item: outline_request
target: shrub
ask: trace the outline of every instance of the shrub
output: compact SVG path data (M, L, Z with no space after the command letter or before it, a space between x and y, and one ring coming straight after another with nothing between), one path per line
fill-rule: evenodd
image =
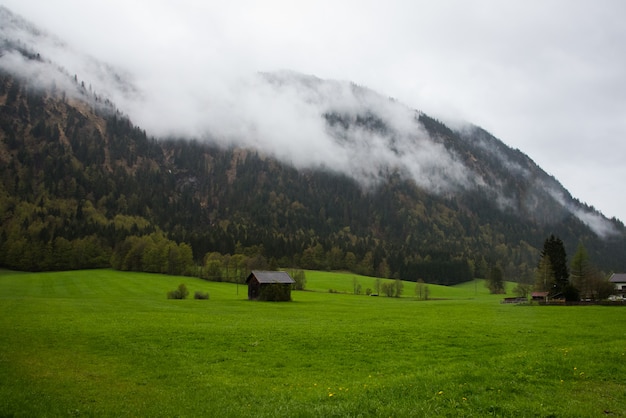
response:
M418 279L416 283L415 292L416 295L418 300L427 300L429 296L429 289L422 279Z
M382 293L386 295L388 297L393 297L395 289L394 288L394 283L390 282L384 282L381 287Z
M221 282L223 278L222 273L222 263L217 260L209 260L206 264L205 276L208 280Z
M194 295L194 299L199 299L208 300L209 298L209 293L207 292L196 291Z
M399 279L396 278L393 283L393 286L394 296L399 298L402 294L404 285L403 286L403 282Z
M293 270L291 273L291 277L293 278L295 282L293 285L293 289L296 290L304 290L306 285L306 279L305 272L302 270Z
M575 287L569 284L568 285L564 287L563 294L563 295L568 302L573 301L579 301L580 299L580 294L579 290Z
M184 299L188 296L189 292L185 284L180 284L176 290L171 291L167 293L167 298L170 299Z
M532 291L533 286L529 284L522 283L518 283L514 289L513 288L513 293L517 296L519 297L528 298Z

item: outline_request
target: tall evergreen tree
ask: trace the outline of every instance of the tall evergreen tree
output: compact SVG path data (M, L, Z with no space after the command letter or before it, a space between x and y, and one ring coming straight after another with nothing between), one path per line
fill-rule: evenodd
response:
M567 258L563 243L561 239L552 235L544 241L544 245L541 254L541 258L548 256L554 277L553 288L551 291L554 294L558 294L563 292L569 283L569 272L567 262Z
M588 253L581 241L578 246L577 250L572 259L571 266L571 277L572 285L576 287L580 292L581 296L586 297L591 294L591 281L593 274L593 269L590 263Z
M552 290L554 281L554 274L551 263L549 255L545 255L540 258L539 265L536 272L535 281L535 290L542 292L549 292Z

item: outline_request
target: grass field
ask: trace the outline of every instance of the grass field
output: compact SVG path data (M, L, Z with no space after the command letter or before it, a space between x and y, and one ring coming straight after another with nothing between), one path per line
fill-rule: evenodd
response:
M55 273L24 273L0 272L0 416L174 416L259 417L430 416L626 416L626 308L588 306L574 307L500 305L500 297L488 295L481 282L448 288L430 285L430 295L438 300L418 301L411 297L415 285L406 283L403 298L357 296L347 293L328 293L328 289L351 292L355 275L307 272L308 288L319 291L293 292L293 303L248 302L246 287L179 277L97 270ZM192 294L197 290L210 293L210 300L168 300L165 293L181 283L185 283ZM369 278L357 277L365 290Z

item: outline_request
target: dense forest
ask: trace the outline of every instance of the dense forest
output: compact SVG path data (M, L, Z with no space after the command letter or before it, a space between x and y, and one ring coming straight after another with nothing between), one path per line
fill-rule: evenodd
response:
M106 267L193 275L220 257L243 256L255 267L295 267L309 269L348 270L363 274L448 284L485 276L492 266L498 265L507 279L532 282L544 238L551 233L560 236L571 253L583 241L593 262L605 270L626 270L624 227L617 219L612 222L620 234L601 240L586 225L550 200L530 211L524 206L505 210L486 189L439 195L427 192L397 172L387 173L384 183L367 189L350 177L331 170L300 170L254 150L219 146L215 142L179 139L155 140L109 104L102 101L74 77L80 97L70 96L60 89L38 89L26 81L2 71L0 79L0 267L24 270L55 270ZM465 163L482 172L486 180L503 185L513 196L541 194L492 156L496 151L546 177L546 182L556 182L536 167L523 153L509 148L477 127L472 133L455 132L436 120L420 113L419 121L432 137L465 158ZM355 121L338 114L324 115L329 125L356 123L368 129L385 129L384 121L371 114Z

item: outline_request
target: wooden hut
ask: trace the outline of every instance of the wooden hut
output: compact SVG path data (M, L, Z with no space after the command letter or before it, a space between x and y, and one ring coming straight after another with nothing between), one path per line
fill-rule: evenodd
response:
M248 300L280 301L291 301L291 290L292 286L295 282L286 271L263 271L253 270L246 279L246 283L248 286Z

